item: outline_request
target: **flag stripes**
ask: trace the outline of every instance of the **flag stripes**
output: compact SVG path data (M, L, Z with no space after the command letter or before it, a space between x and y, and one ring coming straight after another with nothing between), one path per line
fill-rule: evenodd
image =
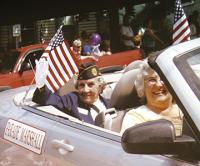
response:
M79 66L78 60L74 54L70 50L70 48L68 44L64 39L64 37L62 31L62 27L60 27L57 32L51 40L42 57L45 57L47 60L49 65L49 69L45 82L46 86L53 92L54 92L64 85L73 77L75 73L78 73L78 64Z
M182 7L181 2L180 0L176 0L175 5L175 14L174 18L173 33L173 44L177 44L182 42L185 41L190 40L190 36L191 34L190 29L186 16Z

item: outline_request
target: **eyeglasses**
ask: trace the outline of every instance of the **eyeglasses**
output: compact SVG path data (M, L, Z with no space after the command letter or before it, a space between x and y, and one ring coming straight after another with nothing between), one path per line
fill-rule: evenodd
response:
M155 77L151 77L146 79L145 78L145 82L150 84L154 84L159 83L164 84L162 80L159 79L161 78Z

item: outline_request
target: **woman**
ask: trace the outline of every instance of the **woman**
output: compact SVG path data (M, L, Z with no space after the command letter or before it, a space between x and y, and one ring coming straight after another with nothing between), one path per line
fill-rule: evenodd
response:
M138 67L141 72L138 72L141 74L138 74L136 79L134 83L137 93L144 105L141 106L135 109L131 109L131 110L127 112L123 120L122 126L121 133L125 131L125 129L126 129L137 124L143 123L143 122L155 120L164 118L172 122L174 125L177 137L178 136L180 136L182 132L182 125L183 115L181 111L175 103L173 103L172 97L171 95L164 84L161 80L157 73L152 69L150 68L146 62L147 61L142 61Z

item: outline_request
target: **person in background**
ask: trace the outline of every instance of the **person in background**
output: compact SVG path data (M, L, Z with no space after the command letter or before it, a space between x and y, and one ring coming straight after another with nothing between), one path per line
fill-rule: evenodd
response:
M110 46L110 41L108 40L103 40L100 46L100 51L102 56L105 55L111 55L112 54Z
M82 43L80 39L79 38L75 40L74 39L72 46L70 48L79 60L81 57L81 51Z
M93 61L98 61L98 59L93 56L83 56L81 55L82 47L82 42L79 38L73 41L73 45L72 45L71 49L76 56L79 60L87 59L91 59Z
M101 43L101 39L102 40L100 35L97 33L93 33L90 38L90 39L89 43L83 46L83 56L92 56L97 57L101 56L101 53L99 49Z
M80 36L81 38L80 39L82 43L82 46L86 45L87 43L88 45L89 40L88 36L87 31L82 31Z
M123 19L123 24L120 28L120 32L123 48L123 50L129 50L134 49L134 45L133 41L134 33L131 26L131 22L132 18L131 15L127 14L126 14Z
M193 39L199 37L200 33L200 27L198 19L199 15L199 12L196 10L194 11L193 12L189 17L188 20L191 32L191 39Z
M141 46L144 50L146 55L148 56L151 52L156 51L156 44L159 44L161 48L164 47L164 42L157 36L155 31L153 29L153 23L152 18L148 17L145 23L146 24L144 29L144 33L142 39L142 46Z
M156 72L148 66L146 60L142 60L144 61L137 61L134 63L139 63L138 68L140 71L134 83L138 95L141 99L141 103L145 104L137 108L129 110L126 114L123 120L122 124L121 133L122 133L128 128L133 126L144 122L151 121L159 119L166 119L172 122L175 128L175 130L176 136L180 136L182 132L182 129L183 115L181 111L177 105L173 102L172 97L168 90Z
M100 72L96 65L93 63L84 63L80 66L78 78L76 84L75 82L75 87L77 91L68 93L68 94L61 96L57 95L56 93L52 93L45 85L45 80L48 70L48 62L42 57L38 62L36 59L36 73L35 77L37 89L35 91L32 100L37 103L41 105L51 105L64 112L80 120L91 124L95 124L95 119L98 114L106 110L109 106L109 101L102 97L101 94L103 92L105 84ZM110 127L112 118L109 115L105 116L104 127L109 129Z
M135 49L140 51L140 52L141 59L144 59L146 57L145 54L144 50L141 48L142 40L142 39L141 35L135 35L133 38L134 46L135 44Z

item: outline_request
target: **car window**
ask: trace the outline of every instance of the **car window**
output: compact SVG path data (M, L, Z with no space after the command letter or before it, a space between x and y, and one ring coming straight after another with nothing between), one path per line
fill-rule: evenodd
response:
M7 53L6 53L2 59L2 63L0 65L0 73L5 73L10 72L12 71L19 56L20 52L16 51L11 51Z
M39 59L43 53L44 52L43 48L42 50L38 50L30 52L27 54L23 63L23 64L27 64L27 63L31 64L32 67L35 68L35 62L36 58L38 61ZM27 70L30 70L30 68L27 68Z
M200 54L198 54L196 55L191 57L187 59L187 61L194 73L198 78L200 81Z
M195 49L197 50L192 51L180 56L178 54L178 56L174 58L174 62L185 79L190 87L199 99L200 101L200 49Z

